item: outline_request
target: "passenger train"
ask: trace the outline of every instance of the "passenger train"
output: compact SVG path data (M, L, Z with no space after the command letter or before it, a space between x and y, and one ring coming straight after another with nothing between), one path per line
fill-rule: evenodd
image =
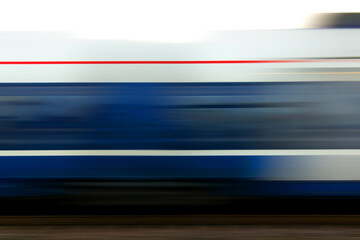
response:
M26 32L0 33L0 132L0 199L35 198L62 198L94 200L102 199L119 205L146 204L150 201L178 204L194 201L205 195L205 202L210 201L210 196L250 198L269 197L360 197L360 86L359 77L360 35L357 29L328 28L324 29L229 31L211 33L206 38L188 43L166 43L84 39L66 33Z

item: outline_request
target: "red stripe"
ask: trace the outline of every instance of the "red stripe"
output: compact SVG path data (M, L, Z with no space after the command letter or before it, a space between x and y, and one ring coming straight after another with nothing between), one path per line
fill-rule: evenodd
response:
M318 60L212 60L201 60L199 61L0 61L0 64L13 64L17 65L30 64L245 64L266 63L292 63L311 62L320 61Z

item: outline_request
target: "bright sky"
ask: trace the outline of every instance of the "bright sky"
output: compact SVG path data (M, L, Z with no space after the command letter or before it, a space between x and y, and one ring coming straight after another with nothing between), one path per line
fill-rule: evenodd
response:
M288 0L50 0L0 0L0 31L69 31L78 33L84 36L103 38L132 39L160 38L179 38L186 35L198 35L202 32L217 30L264 29L285 29L301 27L306 19L310 14L324 12L360 12L360 0L352 0L333 1L329 0L301 0L296 1Z

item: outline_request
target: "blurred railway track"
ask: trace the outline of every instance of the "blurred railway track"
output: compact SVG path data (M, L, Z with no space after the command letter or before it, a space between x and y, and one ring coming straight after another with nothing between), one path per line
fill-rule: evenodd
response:
M26 215L28 216L0 216L0 226L6 226L27 225L32 226L39 225L360 225L360 215L70 215L32 216Z

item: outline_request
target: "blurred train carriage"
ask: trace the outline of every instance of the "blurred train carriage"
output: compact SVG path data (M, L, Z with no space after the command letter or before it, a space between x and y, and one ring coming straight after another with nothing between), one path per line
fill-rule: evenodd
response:
M72 48L78 48L85 52L94 46L99 59L128 60L128 45L135 44L141 60L158 60L159 55L140 55L151 48L177 51L181 48L183 61L191 60L195 62L172 62L176 56L167 55L159 62L121 62L104 64L80 62L73 64L45 63L0 65L0 106L0 195L3 199L29 197L59 197L69 196L73 199L101 199L114 204L176 204L206 202L212 197L273 197L296 196L357 197L360 193L360 144L360 112L358 105L360 99L359 60L352 58L359 56L360 50L357 46L360 36L357 29L311 29L301 30L233 32L216 35L207 42L190 44L147 44L82 40L67 40ZM291 59L278 61L222 62L218 59L258 59L261 53L266 58ZM34 49L24 53L41 60L39 36L29 43ZM283 43L284 34L289 42L285 51L279 52L277 45ZM250 52L246 48L255 49L252 39L264 36L265 40L256 42L258 51ZM109 45L115 49L112 55L107 51ZM197 62L204 59L215 62ZM54 52L54 59L61 60ZM86 60L93 56L83 55ZM343 52L350 55L344 59ZM323 43L327 49L319 48Z

